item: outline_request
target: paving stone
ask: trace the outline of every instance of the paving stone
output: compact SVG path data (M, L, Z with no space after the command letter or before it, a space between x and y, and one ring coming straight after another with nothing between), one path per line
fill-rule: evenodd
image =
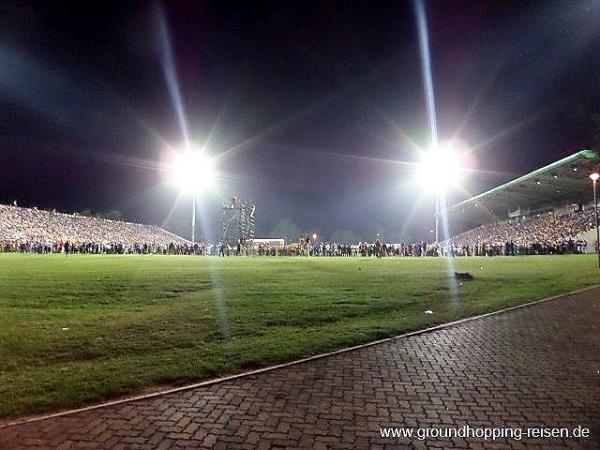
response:
M0 449L17 450L82 448L123 449L145 448L150 449L204 448L221 449L363 449L445 448L464 449L600 449L600 287L533 306L458 324L453 326L235 380L194 389L58 417L0 428ZM580 425L592 429L588 440L554 439L491 440L460 438L421 441L417 439L380 437L379 427L463 427L575 427Z

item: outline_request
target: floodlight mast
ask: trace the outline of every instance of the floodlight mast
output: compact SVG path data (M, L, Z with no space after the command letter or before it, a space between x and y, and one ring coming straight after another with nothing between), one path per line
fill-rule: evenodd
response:
M192 208L191 237L192 243L195 243L196 213L197 205L197 196L199 192L210 187L214 180L215 174L214 172L213 161L201 152L192 150L188 145L184 150L176 155L175 159L171 168L172 181L178 185L182 191L190 192L192 195Z
M456 143L452 141L435 145L428 151L422 154L420 165L420 176L422 181L429 190L433 189L435 194L435 243L439 242L440 221L442 197L446 189L449 189L458 183L462 175L461 158L461 154L456 151Z
M192 194L193 199L192 200L193 207L192 218L192 227L191 238L193 245L195 242L195 234L196 214L196 194L194 191Z
M440 195L439 188L437 188L435 194L435 243L437 244L439 241L439 227L440 203Z

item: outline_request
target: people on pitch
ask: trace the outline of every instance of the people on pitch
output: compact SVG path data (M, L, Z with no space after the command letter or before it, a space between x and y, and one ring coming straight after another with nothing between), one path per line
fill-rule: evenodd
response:
M13 205L0 205L0 252L45 253L126 254L203 255L218 255L223 257L231 255L349 257L374 257L379 258L393 256L415 257L436 256L502 256L548 254L585 253L588 249L588 244L580 235L596 226L592 209L581 211L572 211L562 214L551 211L522 218L486 224L438 243L428 243L424 241L393 243L381 241L379 236L372 242L339 242L311 239L309 234L299 236L298 242L279 246L270 243L253 246L251 242L241 238L232 246L222 241L215 245L203 242L192 243L156 226L112 220L76 214L65 214L33 208L24 208Z

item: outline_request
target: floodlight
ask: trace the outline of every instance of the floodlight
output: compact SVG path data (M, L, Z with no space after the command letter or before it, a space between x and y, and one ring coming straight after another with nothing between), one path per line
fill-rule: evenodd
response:
M438 192L447 190L458 185L464 176L463 159L462 153L458 151L455 144L451 142L449 143L441 144L423 154L419 163L419 178L423 185Z
M171 168L171 178L173 182L181 187L185 191L197 193L203 191L212 186L215 180L215 168L212 160L203 153L198 151L187 150L176 155Z
M183 190L192 194L192 202L191 241L195 243L196 205L196 199L198 194L212 186L216 178L215 167L212 159L202 152L193 150L188 144L184 150L177 153L169 168L169 172L171 181Z
M594 181L596 181L600 178L600 174L596 172L593 173L589 175L590 176L588 177Z

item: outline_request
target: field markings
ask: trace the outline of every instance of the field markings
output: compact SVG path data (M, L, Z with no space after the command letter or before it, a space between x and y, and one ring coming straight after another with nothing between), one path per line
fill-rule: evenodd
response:
M540 303L567 297L600 287L600 285L593 285L584 288L518 305L479 315L464 318L434 326L362 344L304 358L284 363L244 372L237 374L172 388L157 391L145 394L137 395L75 409L68 410L49 414L18 419L0 424L0 429L19 424L40 421L116 405L133 402L208 386L230 381L305 363L356 350L409 337L455 326L463 323L510 312L516 310L533 306Z

